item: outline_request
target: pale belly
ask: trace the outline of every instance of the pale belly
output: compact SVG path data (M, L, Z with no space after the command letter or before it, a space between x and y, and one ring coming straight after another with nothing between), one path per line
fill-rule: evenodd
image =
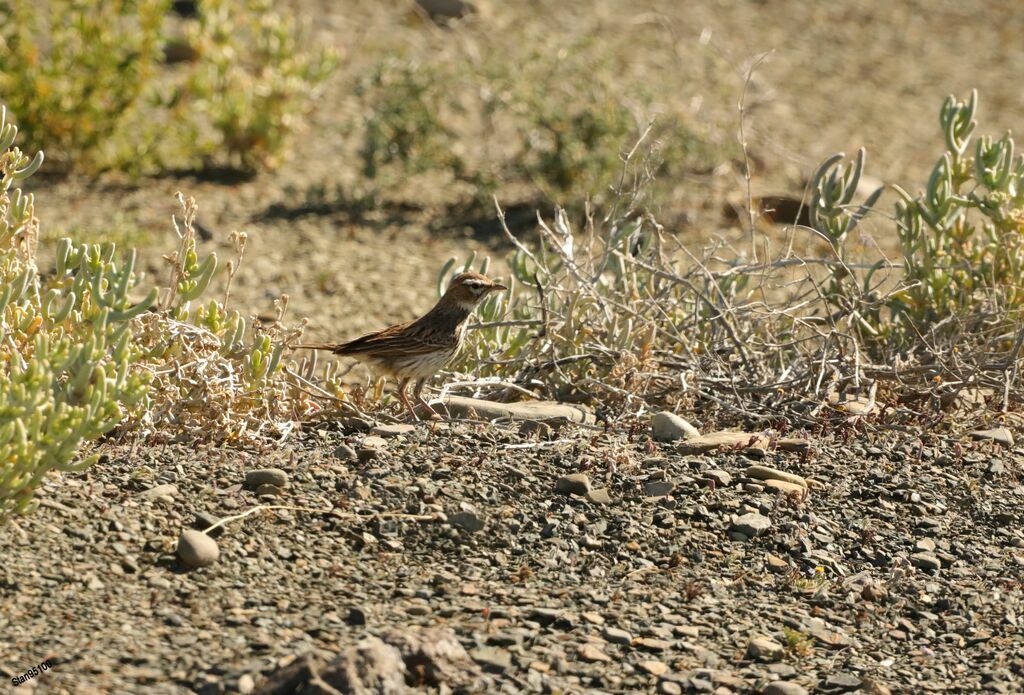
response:
M379 373L399 379L409 379L413 380L426 379L432 376L444 367L454 356L457 350L452 350L434 353L417 355L385 361L368 358L364 358L367 363Z

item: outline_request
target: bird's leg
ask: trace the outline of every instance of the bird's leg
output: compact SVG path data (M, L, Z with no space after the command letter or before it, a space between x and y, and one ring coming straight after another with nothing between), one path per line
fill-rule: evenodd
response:
M412 416L414 420L420 420L410 402L406 393L406 389L410 381L410 378L403 378L398 385L398 394L401 400Z
M421 393L427 379L422 378L417 380L414 389L414 398L435 417L440 417L438 413L422 398Z

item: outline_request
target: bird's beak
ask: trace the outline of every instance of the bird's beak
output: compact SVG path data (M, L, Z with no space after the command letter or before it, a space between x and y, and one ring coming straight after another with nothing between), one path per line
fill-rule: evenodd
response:
M508 290L508 287L505 286L501 284L496 283L491 286L491 291L497 291Z

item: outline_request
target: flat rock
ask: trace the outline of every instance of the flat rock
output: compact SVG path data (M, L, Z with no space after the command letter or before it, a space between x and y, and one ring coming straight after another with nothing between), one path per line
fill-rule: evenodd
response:
M793 483L781 480L770 479L764 481L764 486L767 488L780 491L787 494L794 493L798 494L802 496L808 494L808 488L795 483Z
M775 480L794 484L804 488L808 487L807 481L801 476L765 466L759 465L748 466L745 473L748 477L764 481Z
M271 485L282 489L288 483L288 474L280 468L267 468L257 470L247 471L245 474L245 486L251 488L258 488L263 485Z
M762 534L770 528L772 524L769 518L757 513L749 513L740 516L733 521L730 529L740 533L749 538L752 538Z
M366 435L360 442L359 447L364 450L371 449L375 450L387 448L387 441L382 437L375 435Z
M701 435L681 442L676 445L677 451L684 455L690 455L708 453L722 448L733 449L743 449L751 447L767 448L770 440L762 434L731 431L720 431Z
M844 649L852 646L852 640L842 630L830 626L820 619L812 619L805 627L807 633L823 646L833 649Z
M550 401L531 401L511 403L503 403L458 396L449 396L442 401L452 416L467 418L475 417L487 420L506 419L539 421L556 420L588 424L595 424L595 415L582 405L561 403Z
M602 632L602 637L607 641L615 644L628 645L632 642L633 637L628 631L614 627L605 627Z
M175 497L178 493L178 488L172 484L161 484L140 493L141 497L149 499L159 497Z
M562 475L556 482L555 491L562 494L572 494L584 496L591 491L591 482L588 476L582 473Z
M598 488L588 491L585 495L586 499L591 502L597 504L611 504L613 501L607 488Z
M724 487L728 487L732 482L732 476L726 471L719 469L714 469L703 472L703 477L709 480L713 480L717 486Z
M765 557L767 569L775 573L784 573L790 571L791 569L790 565L782 558L769 552Z
M674 488L674 484L670 481L660 480L655 481L649 481L644 484L644 494L648 497L663 497L671 494Z
M198 568L208 566L216 562L219 557L219 549L216 541L208 535L193 529L185 529L180 535L176 550L176 554L183 564L192 568Z
M974 440L983 441L994 441L1008 448L1014 447L1014 438L1012 433L1007 427L999 427L990 429L973 431L969 434Z
M377 436L385 439L414 434L416 430L416 426L411 424L406 424L399 423L393 424L379 425L372 428L369 434L372 436Z
M587 662L607 662L611 661L611 657L606 654L595 644L586 643L579 648L578 653L580 660Z
M767 662L777 661L783 657L785 649L782 644L765 635L754 635L748 642L746 650L747 657L756 661Z
M644 660L637 663L637 667L641 670L653 676L658 677L663 675L669 671L669 666L660 661L652 660Z
M852 692L861 688L861 679L856 674L845 672L830 673L821 683L821 687L827 691L836 692Z
M501 673L511 667L512 663L511 653L504 649L496 647L479 647L469 652L470 657L485 670L494 673Z
M354 462L358 460L358 454L352 447L346 444L341 444L334 450L333 454L335 458L343 462Z
M475 533L481 531L485 525L484 521L475 513L467 511L459 511L448 516L448 523L470 533Z
M770 683L761 690L761 695L807 695L808 691L804 687L797 683L790 681L777 680Z
M653 652L663 652L669 650L672 646L669 641L646 637L633 639L632 645L637 648Z
M652 416L651 423L651 436L656 441L669 442L681 439L692 439L700 436L700 432L692 425L680 416L668 411L662 411Z
M799 438L781 438L776 443L776 447L782 451L796 453L802 453L808 451L810 447L810 440Z
M927 571L932 571L941 569L942 563L936 556L928 552L918 552L910 556L910 562L917 568Z

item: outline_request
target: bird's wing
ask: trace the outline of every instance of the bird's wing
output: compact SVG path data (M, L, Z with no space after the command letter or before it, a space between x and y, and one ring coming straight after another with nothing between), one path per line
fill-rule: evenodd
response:
M419 321L412 321L389 327L380 331L370 333L334 347L333 352L344 355L374 354L379 356L425 354L448 348L454 345L453 338L433 330Z

